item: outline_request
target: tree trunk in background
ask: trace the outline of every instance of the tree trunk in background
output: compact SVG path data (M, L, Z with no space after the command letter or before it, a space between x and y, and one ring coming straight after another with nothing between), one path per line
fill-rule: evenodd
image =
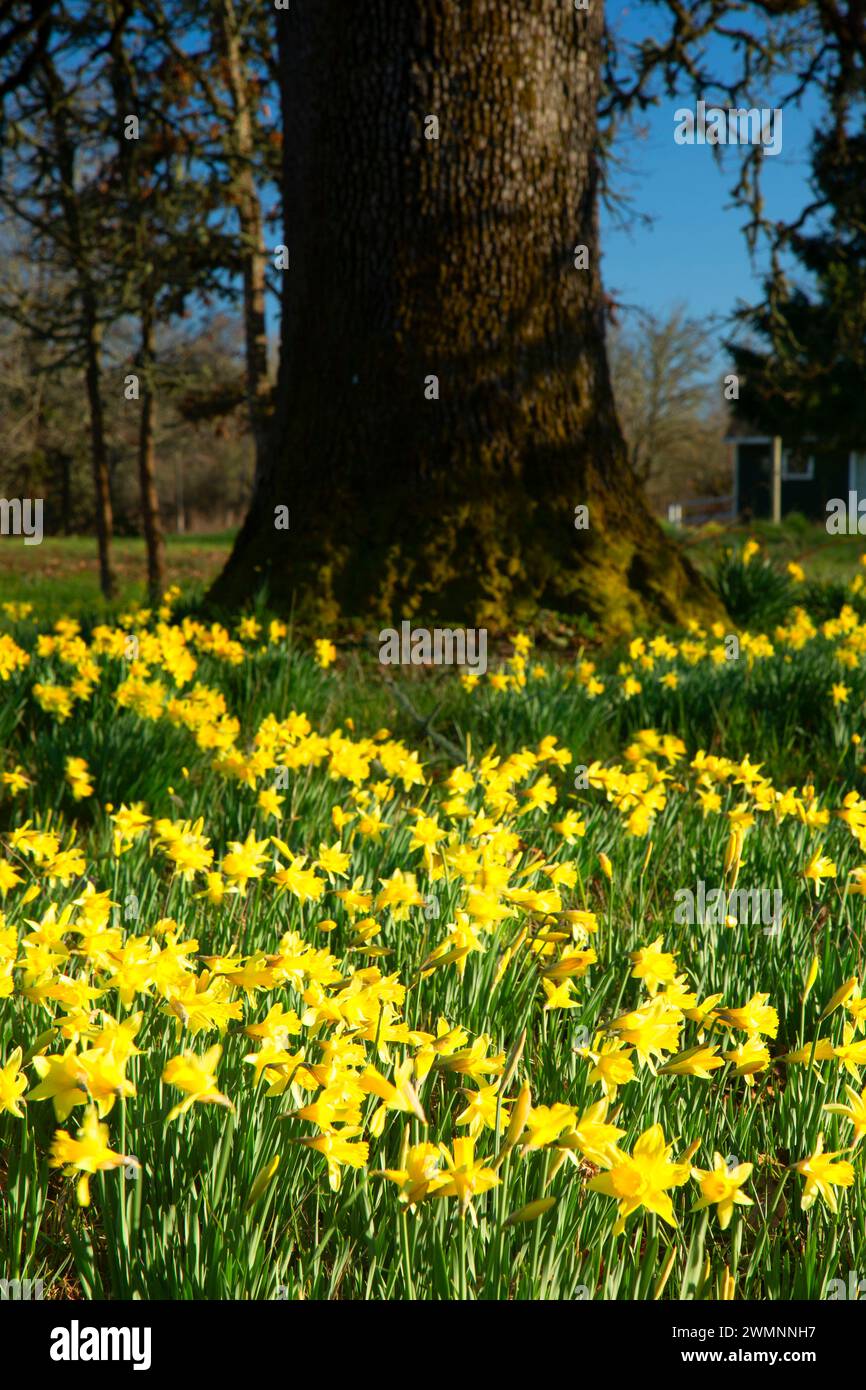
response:
M211 593L216 602L236 605L266 582L271 603L326 624L343 614L390 622L409 616L496 627L543 607L590 615L611 631L628 631L637 621L717 612L703 584L652 519L628 468L607 371L598 231L597 109L602 3L583 13L560 0L365 0L347 15L343 0L300 0L277 14L284 141L282 204L291 267L283 273L280 370L267 464L227 568ZM275 528L275 507L289 507L291 530ZM589 530L575 529L575 507L589 506ZM574 268L577 245L588 247L589 269ZM439 118L439 140L424 138L427 117ZM439 399L425 399L425 381L438 377Z
M153 304L143 306L141 317L141 339L139 359L142 386L138 459L142 519L146 545L149 602L154 606L158 605L166 588L164 535L160 513L156 474L155 441L155 395L153 374L155 365L155 338Z
M232 147L231 174L240 227L241 239L247 405L255 452L255 475L258 480L266 464L270 397L265 310L265 264L263 240L263 218L253 163L255 153L249 78L243 59L237 18L232 0L221 0L218 16L219 37L226 64L226 74L232 102L233 117L230 138Z
M57 163L61 181L61 204L81 306L81 329L83 342L86 390L88 400L95 510L101 589L107 599L114 598L115 580L111 562L113 519L101 384L102 333L78 203L75 175L75 145L69 130L69 120L63 87L53 62L46 57L43 66L51 97L50 113L54 132Z
M95 306L89 293L84 292L84 303L86 334L86 357L85 372L89 411L92 468L94 481L95 511L100 573L100 585L104 598L111 599L116 595L115 579L111 563L111 546L113 534L113 514L105 433L103 404L101 392L101 333L97 322Z
M71 472L73 460L73 456L64 450L60 449L55 451L54 457L56 462L59 477L62 521L62 531L64 535L68 535L72 532L71 519L72 498L71 493Z

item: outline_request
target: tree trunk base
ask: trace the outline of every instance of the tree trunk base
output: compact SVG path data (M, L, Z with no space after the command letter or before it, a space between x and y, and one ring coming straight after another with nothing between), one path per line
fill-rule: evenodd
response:
M290 530L277 530L269 503L255 505L239 535L228 565L209 592L211 605L235 611L260 595L273 611L291 615L303 626L328 632L355 621L395 627L406 618L465 627L484 626L499 634L518 624L530 624L542 608L592 621L607 637L623 636L655 624L682 625L691 618L706 623L725 617L721 603L684 554L666 536L637 493L630 499L607 495L581 505L566 499L535 504L518 488L444 511L405 495L396 503L368 510L333 497L328 508L290 508ZM576 505L589 506L588 529L575 529Z

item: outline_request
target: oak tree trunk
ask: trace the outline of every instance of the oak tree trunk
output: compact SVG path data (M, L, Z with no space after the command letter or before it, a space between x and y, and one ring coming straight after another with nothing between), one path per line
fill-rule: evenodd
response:
M611 630L625 631L644 618L676 619L713 609L707 591L652 518L629 470L608 376L599 256L597 111L603 6L598 0L585 12L559 0L429 0L299 0L277 14L284 141L282 192L289 269L283 271L281 353L268 459L228 566L212 592L216 602L236 605L265 583L271 603L325 623L343 614L384 621L413 616L498 626L544 607L593 616ZM577 506L588 506L589 529L575 529ZM289 509L290 530L274 525L280 507Z

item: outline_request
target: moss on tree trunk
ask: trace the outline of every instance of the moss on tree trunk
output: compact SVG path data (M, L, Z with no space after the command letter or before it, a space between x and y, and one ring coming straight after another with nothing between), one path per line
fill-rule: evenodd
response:
M342 614L384 622L405 616L498 626L542 606L589 615L618 632L647 619L709 614L714 603L691 567L665 539L628 468L608 377L598 234L597 108L602 5L578 12L561 0L370 0L347 8L342 0L301 0L277 14L284 132L283 200L290 268L283 272L281 357L268 460L245 525L213 598L234 605L266 582L271 602L328 623ZM575 529L575 507L589 507L589 529ZM274 525L279 507L289 508L290 530Z

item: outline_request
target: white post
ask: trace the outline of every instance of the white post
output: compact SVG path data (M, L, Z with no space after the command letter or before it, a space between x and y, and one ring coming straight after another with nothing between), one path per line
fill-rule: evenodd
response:
M781 493L782 471L782 440L781 436L774 436L773 440L772 471L772 522L779 525L781 519Z

